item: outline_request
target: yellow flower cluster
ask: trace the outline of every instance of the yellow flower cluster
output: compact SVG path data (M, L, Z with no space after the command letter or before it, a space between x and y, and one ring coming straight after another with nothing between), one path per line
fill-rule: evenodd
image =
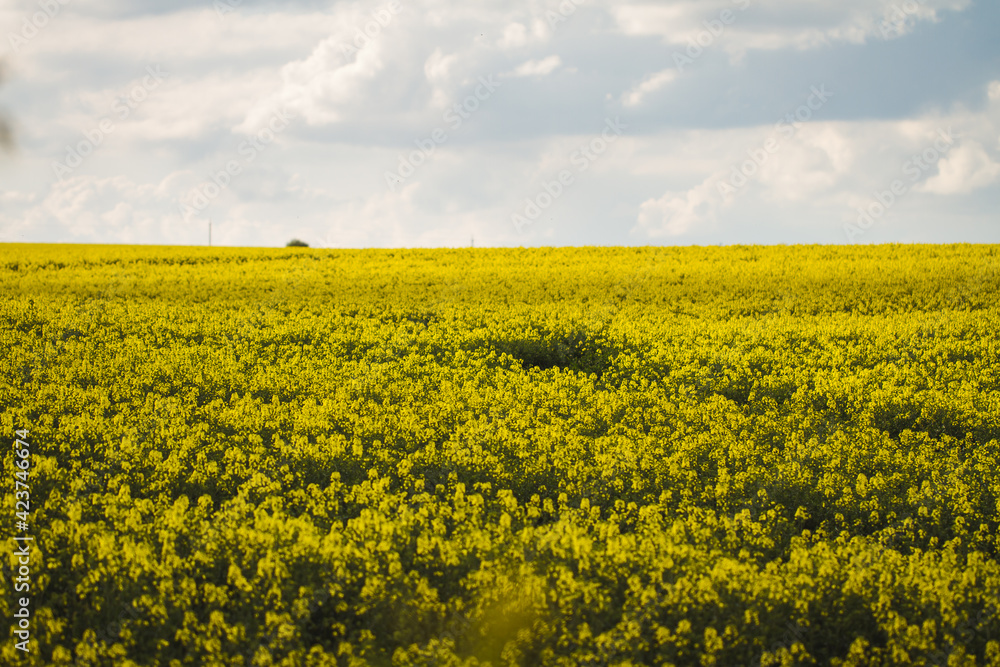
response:
M390 250L239 249L0 245L0 425L12 442L16 428L31 430L31 530L39 554L32 583L32 652L25 656L7 640L0 648L0 663L35 665L454 665L1000 665L1000 247L919 246ZM0 612L10 619L17 600L0 595ZM3 487L4 507L14 509L14 484ZM4 470L13 470L14 452L4 449ZM7 544L14 527L0 523Z

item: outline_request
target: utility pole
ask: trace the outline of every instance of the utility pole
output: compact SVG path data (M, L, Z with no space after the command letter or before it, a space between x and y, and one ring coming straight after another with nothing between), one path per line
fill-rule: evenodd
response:
M210 248L212 246L211 231L212 230L211 223L211 219L209 219L208 224L208 244Z

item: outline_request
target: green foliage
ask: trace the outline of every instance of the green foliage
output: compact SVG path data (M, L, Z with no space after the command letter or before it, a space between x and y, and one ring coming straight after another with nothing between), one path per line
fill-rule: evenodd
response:
M1000 252L993 246L922 246L348 251L0 245L0 425L11 440L16 427L32 431L31 530L40 551L33 563L33 655L24 658L8 640L0 650L4 664L127 665L1000 665L1000 360ZM0 609L10 619L15 597L8 587ZM4 489L5 508L15 507L12 481Z
M287 243L285 247L309 247L308 243L305 242L296 238L294 238Z

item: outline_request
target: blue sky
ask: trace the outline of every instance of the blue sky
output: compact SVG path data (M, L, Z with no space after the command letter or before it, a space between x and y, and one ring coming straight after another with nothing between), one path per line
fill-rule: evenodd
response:
M780 243L1000 242L1000 41L1000 4L981 0L707 0L683 2L620 2L589 0L460 3L449 0L342 2L6 0L0 6L6 80L0 91L0 108L15 132L16 149L0 156L0 242L205 244L209 219L217 245L278 246L297 236L315 247L503 246Z

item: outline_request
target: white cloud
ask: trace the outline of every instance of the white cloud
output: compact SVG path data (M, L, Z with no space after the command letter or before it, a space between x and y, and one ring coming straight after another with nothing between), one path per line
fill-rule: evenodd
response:
M428 58L424 66L424 73L433 90L431 105L437 108L445 108L449 100L448 90L451 77L451 70L458 57L455 53L445 56L439 47Z
M1000 181L1000 164L992 160L979 142L967 142L956 147L940 160L938 173L922 184L920 191L943 195L966 194L974 190L992 185Z
M809 200L830 191L843 181L855 166L854 161L859 150L864 151L849 135L849 131L830 122L802 126L792 139L781 143L777 152L760 167L758 178L762 191L761 196L765 201L780 202L797 202Z
M152 233L158 237L168 226L170 201L165 192L156 185L136 183L124 176L105 178L86 176L75 176L54 183L44 199L23 211L23 222L13 224L6 234L34 227L42 227L60 231L59 242L90 241L97 239L112 239L118 242L140 242Z
M898 0L847 0L840 2L814 2L804 5L798 0L686 0L666 5L646 2L614 3L609 8L619 30L625 35L660 36L665 43L680 46L694 44L708 49L717 44L737 60L749 50L816 49L840 42L860 44L870 40L895 39L913 31L917 23L938 21L942 10L961 11L971 6L971 0L924 0L905 2Z
M47 65L55 59L68 58L84 62L93 57L114 59L126 66L138 65L140 70L147 64L159 62L179 70L193 63L230 63L232 59L243 59L258 63L265 57L290 59L301 52L303 43L313 45L345 24L344 14L339 12L233 12L220 21L210 2L187 8L144 15L107 18L83 13L79 0L73 0L25 45L10 63L19 76L50 78L58 75ZM8 31L19 32L21 21L29 14L23 11L10 13L3 33L6 44ZM23 3L26 10L35 3ZM183 49L178 47L183 37Z
M758 210L772 210L778 217L792 206L828 212L831 218L854 222L860 208L866 208L897 181L904 185L904 194L893 197L890 214L878 222L883 228L891 226L890 220L912 220L933 210L942 211L935 203L936 195L963 195L1000 184L1000 164L983 145L1000 133L1000 116L993 107L978 113L958 107L948 116L935 115L892 121L869 120L803 123L789 137L783 137L768 126L716 131L684 131L668 144L671 158L635 156L636 175L667 171L667 164L684 162L691 166L690 174L674 174L673 182L690 183L692 176L701 180L685 187L670 187L660 196L646 199L638 205L632 233L641 238L688 238L726 227ZM963 137L960 144L946 150L945 136ZM779 137L776 149L768 153L763 148L769 137ZM656 141L645 153L654 155L666 149ZM817 224L815 219L800 224ZM696 147L702 150L694 160ZM909 229L902 223L897 229Z
M351 61L351 55L341 50L344 45L334 37L322 41L307 59L290 63L281 69L282 85L278 92L251 110L242 124L234 130L241 132L250 132L256 129L278 109L289 108L311 125L321 125L339 122L352 107L359 107L367 100L366 87L385 67L380 52L382 42L375 42L358 51Z
M36 201L37 197L36 193L12 191L7 191L0 194L0 200L5 204L11 205L22 204L28 204Z
M719 203L716 187L719 177L714 174L695 187L685 192L668 191L658 199L650 199L640 204L637 224L633 231L651 238L676 237L692 231L697 227L713 223L716 219Z
M499 76L512 77L547 76L557 69L562 63L561 58L557 55L553 55L540 60L530 60L521 64L511 72L503 73Z
M677 78L678 71L672 68L663 70L649 75L638 85L622 96L622 102L625 107L634 107L640 105L643 99L648 95L662 88Z
M528 37L526 25L518 22L515 22L508 25L505 29L502 37L498 42L499 47L506 50L523 47L527 42Z

